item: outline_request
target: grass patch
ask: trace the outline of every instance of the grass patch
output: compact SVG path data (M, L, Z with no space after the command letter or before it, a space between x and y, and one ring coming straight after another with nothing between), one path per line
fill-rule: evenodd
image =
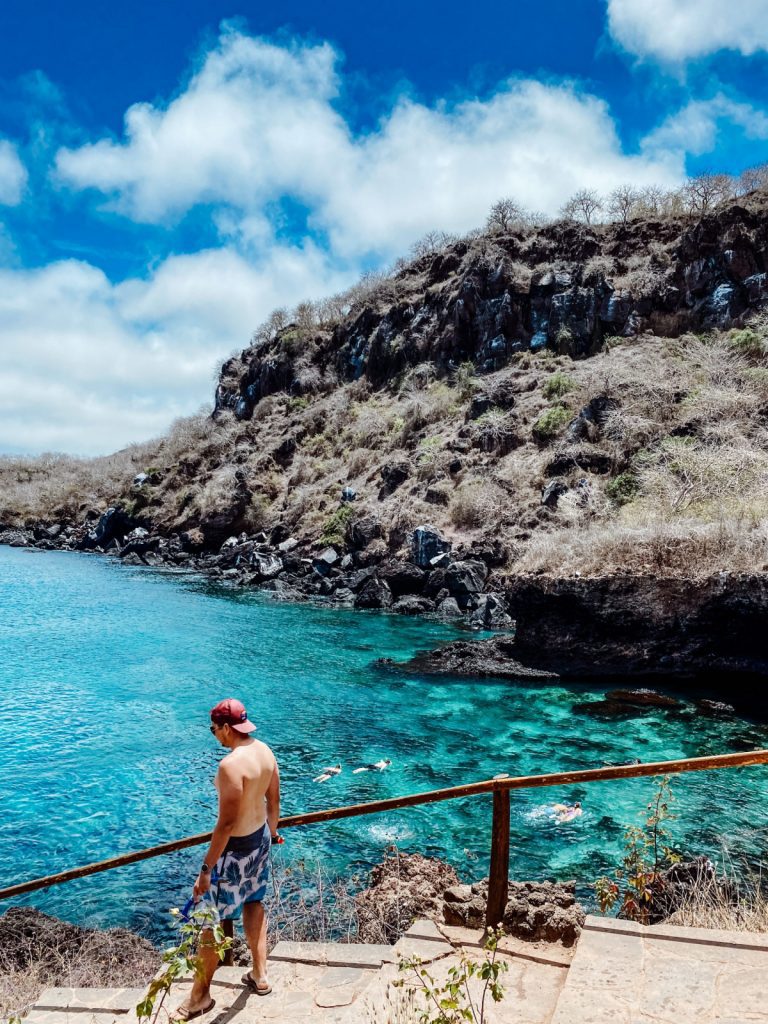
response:
M548 378L544 383L542 390L543 396L549 400L562 397L576 388L576 383L571 376L561 371L557 371Z

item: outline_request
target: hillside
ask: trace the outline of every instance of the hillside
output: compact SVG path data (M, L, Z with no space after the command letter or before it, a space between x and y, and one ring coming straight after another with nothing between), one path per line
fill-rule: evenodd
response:
M131 560L196 567L291 598L306 595L344 604L459 617L479 625L505 626L536 605L538 618L529 624L528 664L539 628L548 648L580 643L590 667L595 650L586 633L602 627L602 662L653 671L654 647L640 666L626 651L614 662L604 654L617 625L607 610L615 602L627 634L655 635L662 615L667 625L680 619L682 596L696 607L694 637L684 660L694 674L713 658L710 624L721 597L709 595L704 624L697 601L718 574L748 574L735 599L746 619L729 640L729 667L753 623L765 613L764 574L768 565L768 320L768 197L758 192L701 219L672 218L596 226L565 222L447 242L319 307L299 306L292 318L277 314L246 349L223 364L212 413L179 421L166 437L96 461L53 457L0 462L0 519L6 542L107 549ZM596 581L645 579L642 602L635 585L595 610ZM765 671L751 654L738 671ZM567 625L572 619L591 623L581 634ZM547 633L547 610L558 606L557 619ZM560 657L553 671L568 672L568 657ZM98 523L108 505L119 511Z

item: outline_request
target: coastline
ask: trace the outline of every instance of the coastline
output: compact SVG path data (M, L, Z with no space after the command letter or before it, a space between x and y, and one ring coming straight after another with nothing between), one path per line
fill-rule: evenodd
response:
M438 553L439 566L419 566L418 530L411 539L410 558L364 557L339 545L306 550L278 532L275 537L231 538L216 552L189 552L178 537L164 538L130 524L122 539L112 535L106 546L83 544L84 530L57 531L52 538L44 527L0 532L0 544L37 550L66 550L114 556L125 564L192 574L245 591L256 590L278 601L318 604L325 607L388 612L446 622L467 630L469 637L420 654L406 663L409 670L428 675L546 681L618 678L692 694L746 703L751 710L768 711L768 692L761 685L768 677L768 652L761 640L761 629L768 616L768 572L720 572L706 576L608 572L602 576L500 575L493 551L477 546ZM443 541L439 534L425 527L432 545Z

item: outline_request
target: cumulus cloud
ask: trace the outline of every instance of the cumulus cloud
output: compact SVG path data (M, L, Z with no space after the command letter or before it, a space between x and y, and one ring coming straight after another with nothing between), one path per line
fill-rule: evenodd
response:
M719 129L725 125L738 127L748 139L768 140L768 115L749 104L735 101L721 94L705 101L692 101L683 108L671 115L646 137L643 142L644 151L648 153L681 154L702 155L715 149Z
M15 146L7 140L0 140L0 204L14 206L20 203L27 180L27 171L19 156Z
M57 262L37 270L0 270L0 321L2 325L3 372L0 376L0 450L18 452L49 450L91 454L104 453L162 433L174 417L192 412L212 397L214 368L232 349L244 347L253 328L277 305L289 303L299 294L318 296L348 283L348 277L334 268L319 250L273 247L262 265L253 266L226 248L168 258L150 277L112 284L101 270L88 263L71 260Z
M610 35L628 51L641 57L648 57L670 62L681 62L702 57L723 49L737 50L746 56L768 49L768 0L741 0L731 5L718 0L608 0L608 20Z
M165 105L139 104L127 110L123 140L105 139L57 154L59 179L74 188L100 190L115 209L138 221L167 223L200 203L235 211L260 232L267 205L287 196L307 206L310 229L327 236L337 254L353 257L369 253L395 255L422 233L436 227L460 232L481 223L490 205L501 195L512 194L531 208L554 213L571 192L585 185L608 189L627 178L640 183L673 184L684 172L679 157L625 155L606 103L568 83L546 84L531 80L508 80L489 99L428 106L409 99L400 99L371 132L355 134L336 107L341 88L336 52L326 44L280 46L227 29L182 93Z
M160 433L174 416L192 411L211 397L214 365L247 342L253 329L272 309L343 289L365 268L402 254L414 239L434 228L459 232L480 225L494 200L509 194L531 209L553 214L575 190L586 186L606 192L623 182L673 187L683 180L687 152L705 152L724 120L734 121L756 137L763 131L763 114L722 97L689 106L663 123L633 155L625 152L607 103L572 83L511 79L487 98L429 105L401 96L368 132L355 131L342 112L343 83L337 54L330 45L276 44L227 28L179 93L165 103L133 105L126 113L124 135L58 151L55 178L60 188L97 191L101 203L135 222L166 225L172 247L174 225L190 213L210 220L220 244L193 254L167 256L143 276L112 283L96 265L68 260L35 270L0 271L0 315L4 372L0 393L0 450L63 450L97 454ZM292 218L291 241L285 241L285 217Z

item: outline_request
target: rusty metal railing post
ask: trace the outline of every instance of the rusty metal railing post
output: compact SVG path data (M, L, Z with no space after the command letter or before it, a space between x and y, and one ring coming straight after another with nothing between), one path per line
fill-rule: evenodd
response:
M227 919L221 922L225 938L234 939L234 920L230 919ZM232 945L225 952L222 965L229 967L234 966L234 958Z
M493 807L492 830L488 895L485 921L486 929L495 928L502 922L507 902L509 882L510 811L510 789L498 789L493 791ZM493 777L499 780L509 777L505 774Z

